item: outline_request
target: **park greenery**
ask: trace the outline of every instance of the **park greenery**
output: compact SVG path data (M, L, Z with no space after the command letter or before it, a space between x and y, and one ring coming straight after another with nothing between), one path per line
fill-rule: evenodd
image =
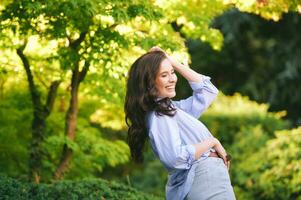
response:
M301 199L301 137L300 118L301 100L300 85L301 77L300 54L301 0L295 0L170 0L166 1L118 0L107 1L99 0L55 0L51 1L35 0L6 0L0 2L0 187L0 196L9 199L163 199L167 174L160 162L155 158L149 144L145 150L145 161L143 165L131 162L129 148L125 141L127 128L124 121L123 109L127 72L132 62L151 47L157 45L165 49L180 61L189 65L198 72L209 75L220 90L218 98L200 119L223 144L233 158L230 171L233 186L238 199ZM177 99L191 95L191 90L186 81L179 77Z

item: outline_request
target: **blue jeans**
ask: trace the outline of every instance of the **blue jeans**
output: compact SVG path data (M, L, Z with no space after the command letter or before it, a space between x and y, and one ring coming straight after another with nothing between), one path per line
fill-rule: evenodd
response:
M209 157L197 163L196 162L197 166L195 170L195 175L192 187L191 188L185 199L186 200L236 200L235 195L231 183L227 167L226 166L221 158L213 157Z

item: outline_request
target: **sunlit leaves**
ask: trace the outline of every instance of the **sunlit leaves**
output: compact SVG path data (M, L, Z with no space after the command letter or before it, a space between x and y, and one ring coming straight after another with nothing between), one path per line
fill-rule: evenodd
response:
M43 162L44 169L43 171L43 175L46 179L50 179L52 173L55 169L57 160L59 160L60 152L63 144L67 144L69 148L73 150L76 155L72 161L70 171L66 174L66 178L71 179L83 178L88 176L92 177L102 172L103 168L109 166L113 167L117 165L123 164L129 161L129 148L125 142L120 140L111 140L105 139L105 133L101 133L97 128L93 128L89 122L89 118L83 118L79 117L78 124L78 130L76 138L74 141L64 136L63 116L62 113L54 113L48 121L49 129L49 135L43 145L47 156L45 158ZM88 109L84 108L82 109L86 110Z
M191 0L187 1L173 0L168 1L157 1L158 5L162 7L167 14L167 19L171 22L176 21L177 25L181 27L181 31L189 38L200 39L211 44L213 48L217 50L221 49L222 45L223 39L222 35L216 29L210 28L210 24L214 18L223 13L228 7L222 1L216 0Z
M227 145L232 145L235 141L235 137L242 127L252 127L260 124L262 128L269 136L273 135L274 131L287 127L287 122L282 119L283 116L285 116L285 111L274 113L268 111L268 104L258 104L257 102L249 100L248 97L237 94L230 96L225 96L221 92L215 102L211 106L204 114L201 119L206 125L210 127L210 131L215 135L223 142Z
M279 21L283 14L288 12L290 11L297 12L301 13L301 1L299 0L246 0L232 0L227 2L235 4L235 7L244 12L248 12L257 14L266 19L270 20Z
M124 119L124 112L122 108L122 107L112 105L114 104L109 105L108 103L102 105L102 107L95 111L95 113L91 115L91 122L101 124L101 126L105 128L109 128L115 130L124 130L126 129L126 125Z
M301 152L300 148L301 142L301 127L295 128L297 129L277 131L274 139L269 140L266 144L261 147L260 151L250 154L249 159L243 160L239 164L240 169L241 167L242 172L249 176L244 178L249 179L249 184L247 186L247 190L255 197L259 193L261 194L261 198L266 199L293 199L300 194L301 188L299 187L301 183L300 160ZM252 140L256 140L255 136Z
M247 96L243 96L238 93L237 93L230 97L222 94L219 94L217 101L211 106L207 114L211 115L212 114L217 114L221 115L225 114L230 115L254 115L252 114L261 115L269 115L268 108L269 108L268 104L258 104L258 103L254 101L250 101L248 97ZM279 119L285 116L286 112L282 110L282 112L273 113L273 116Z

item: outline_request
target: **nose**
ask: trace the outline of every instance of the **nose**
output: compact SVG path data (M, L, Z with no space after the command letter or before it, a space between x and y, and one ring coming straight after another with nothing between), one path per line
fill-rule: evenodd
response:
M175 82L176 80L176 76L175 75L171 75L169 78L169 82Z

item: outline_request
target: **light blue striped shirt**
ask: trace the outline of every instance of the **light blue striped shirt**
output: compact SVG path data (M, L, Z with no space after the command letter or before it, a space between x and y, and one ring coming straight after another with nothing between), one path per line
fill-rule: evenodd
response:
M189 98L178 101L172 101L172 104L177 110L176 114L172 117L165 115L160 116L156 115L154 111L148 113L146 119L148 132L153 151L168 171L168 180L166 186L166 196L167 200L183 200L188 193L192 185L195 173L196 162L197 163L209 156L210 151L216 151L212 148L210 149L203 154L199 159L195 160L195 148L193 144L199 143L208 138L213 136L202 122L198 120L202 113L206 110L216 97L218 93L218 89L210 82L210 77L204 75L201 83L190 82L189 83L194 93Z

